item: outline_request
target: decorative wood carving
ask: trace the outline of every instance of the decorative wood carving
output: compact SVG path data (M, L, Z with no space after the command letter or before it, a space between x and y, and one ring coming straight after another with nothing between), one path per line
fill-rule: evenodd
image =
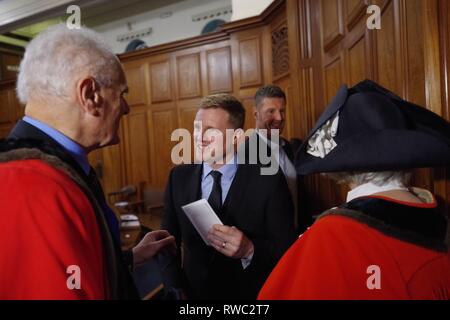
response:
M272 70L274 81L284 76L289 73L290 68L289 59L288 34L288 29L286 24L284 24L272 32Z

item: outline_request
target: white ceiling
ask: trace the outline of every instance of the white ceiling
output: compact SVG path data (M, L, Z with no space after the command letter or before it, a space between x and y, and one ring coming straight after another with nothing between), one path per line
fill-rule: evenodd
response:
M74 4L79 5L81 9L81 14L82 24L91 27L103 24L140 13L149 11L178 2L182 2L184 0L80 0L76 1L70 0L0 0L0 34L56 17L62 17L66 15L66 9L69 5Z

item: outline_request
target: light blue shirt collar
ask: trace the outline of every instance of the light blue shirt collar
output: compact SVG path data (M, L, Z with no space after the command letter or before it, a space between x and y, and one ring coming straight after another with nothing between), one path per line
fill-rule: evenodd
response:
M238 168L236 158L235 156L223 166L216 170L222 173L221 179L222 199L222 203L224 203L230 189L231 185L233 181ZM213 169L211 166L206 163L203 163L203 171L201 183L202 199L208 199L212 190L214 182L213 178L210 174Z
M22 120L27 123L37 128L42 131L53 139L59 144L73 157L83 170L87 174L89 174L90 168L86 152L83 147L59 131L40 121L32 118L28 116L24 116Z
M222 175L221 179L223 180L221 181L228 181L233 180L235 174L237 170L237 165L236 156L232 156L234 157L231 159L224 165L215 171L219 171ZM209 175L211 171L215 170L208 164L204 162L203 163L203 171L202 180L203 180Z

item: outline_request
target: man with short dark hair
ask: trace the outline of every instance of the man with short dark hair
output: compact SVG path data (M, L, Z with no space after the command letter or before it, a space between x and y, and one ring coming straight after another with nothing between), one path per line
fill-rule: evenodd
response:
M301 144L301 140L295 139L288 141L282 137L283 130L285 125L286 111L286 96L283 90L278 86L270 84L258 89L255 95L255 101L254 114L258 139L258 151L261 146L266 146L269 150L272 143L279 143L278 151L278 156L270 159L276 159L288 185L291 197L295 207L295 217L294 222L298 231L301 233L311 224L311 217L307 211L305 198L302 194L302 203L300 203L300 181L293 164L295 154ZM275 141L272 136L273 130L278 130L279 140Z
M280 256L290 245L295 238L292 221L293 207L285 180L281 174L271 175L261 175L260 166L238 163L236 152L238 141L242 139L245 110L237 99L227 94L206 96L201 102L195 119L194 130L196 154L200 164L187 164L176 167L171 171L165 197L165 210L161 227L167 229L176 239L179 248L183 249L183 262L179 253L177 260L168 261L163 267L163 278L167 288L175 287L184 291L188 298L197 299L254 299L263 282ZM206 198L224 225L214 225L208 236L208 246L203 240L184 213L181 207L202 198Z

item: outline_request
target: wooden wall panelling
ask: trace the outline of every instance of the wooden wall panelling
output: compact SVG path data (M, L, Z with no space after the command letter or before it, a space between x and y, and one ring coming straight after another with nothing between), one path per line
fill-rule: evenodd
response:
M302 133L301 137L305 137L313 126L318 118L326 103L324 92L324 75L322 66L323 64L322 41L320 36L321 32L320 5L320 1L308 0L301 0L298 8L299 16L299 40L298 40L300 59L299 66L299 91L301 95L300 101L302 113L301 118L305 119L306 128L302 128Z
M282 88L286 95L286 117L285 126L283 134L283 138L284 137L289 140L293 138L300 138L294 135L294 130L296 126L300 125L294 122L294 118L295 106L292 99L292 87L290 78L285 77L280 81L275 82Z
M449 36L450 32L450 3L446 0L439 0L437 6L438 10L439 32L440 37L439 41L440 45L440 62L439 66L441 71L441 98L442 108L441 115L448 121L450 121L450 44L450 40ZM443 213L444 211L447 215L450 219L450 165L446 168L442 168L434 170L433 174L435 190L441 201ZM447 237L447 243L450 244L450 235L448 232Z
M208 94L219 93L229 93L233 91L232 75L232 71L231 52L230 46L218 47L220 48L211 49L206 51L207 72Z
M200 53L198 52L188 54L180 55L176 55L177 89L177 97L180 99L185 99L199 97L202 95L201 73L200 66Z
M164 189L168 176L169 171L173 166L171 159L171 153L172 147L177 143L171 142L171 135L173 131L178 128L177 122L177 113L173 105L168 104L168 105L152 108L151 114L148 118L148 125L151 131L152 138L149 147L152 150L151 165L154 169L152 172L153 179L152 180L152 185L160 189Z
M299 1L294 1L288 0L286 3L286 22L288 33L288 44L290 68L290 80L291 84L289 96L290 96L290 104L287 106L290 110L290 117L293 124L290 133L293 137L304 138L305 133L307 126L306 117L301 115L304 114L305 107L304 100L301 99L300 84L301 70L300 63L299 28Z
M359 20L353 20L351 25L352 29L348 28L345 38L342 40L342 44L346 60L345 67L346 65L345 76L347 85L352 86L365 79L373 79L374 75L373 58L373 47L372 45L373 39L371 31L367 29L365 16L358 16ZM364 12L365 6L362 6Z
M139 111L135 111L126 116L124 123L125 149L126 156L125 159L126 162L127 184L139 185L141 182L145 181L152 183L151 177L150 164L151 155L149 147L149 128L147 120L147 114L146 109L140 109Z
M194 123L195 117L197 113L200 102L200 98L197 99L185 100L181 103L178 103L178 128L182 128L189 131L192 139L191 144L191 161L193 161L194 152L193 151L194 146L193 139Z
M365 16L366 16L366 11L369 1L367 0L345 0L344 3L345 10L346 14L346 26L348 30L352 30L355 25Z
M249 130L247 129L255 128L254 108L254 99L252 95L248 97L240 99L243 106L246 111L246 115L244 127L244 130Z
M367 50L367 43L366 38L367 37L363 36L353 44L353 46L348 49L348 85L352 86L368 77L368 68L370 68L370 64L368 63L366 54Z
M270 25L266 25L268 26L260 27L262 43L261 45L261 49L263 72L263 85L268 84L273 82L273 71L272 67L273 63L272 54L272 38L271 29Z
M321 0L322 16L322 30L323 48L327 51L331 48L343 38L344 34L344 26L342 4L342 0Z
M254 29L247 30L231 35L230 40L230 44L232 56L233 78L233 90L237 96L242 96L241 92L248 91L248 88L257 87L261 86L264 82L264 77L263 66L264 60L262 52L263 48L263 33L261 28L252 28Z
M439 18L440 52L440 67L442 71L441 74L441 91L442 111L441 113L443 117L450 121L450 39L448 35L450 34L450 3L446 0L439 0L438 5Z
M130 62L124 65L124 69L126 73L127 83L128 83L129 91L126 97L127 102L131 108L135 106L141 105L145 105L148 103L147 86L147 81L146 77L148 72L148 65L140 61L135 62Z
M22 59L22 53L16 53L0 52L0 80L15 80L18 74L15 68L19 67L20 63Z
M139 121L142 117L143 111L150 102L149 85L149 68L147 60L140 60L127 62L123 64L128 84L129 90L126 100L130 107L130 114L123 117L119 129L120 141L119 145L105 148L102 151L103 175L102 182L105 193L116 191L128 184L138 185L140 181L139 175L143 173L143 180L148 176L146 160L148 156L148 150L144 147L141 152L135 143L147 137L147 131L140 131L141 137L136 130L142 130L146 128ZM136 123L140 123L137 128L134 127ZM138 166L145 166L141 170Z
M292 87L291 66L289 38L291 38L294 42L295 37L289 37L289 33L287 13L288 4L287 4L281 8L282 10L279 14L272 19L269 25L271 50L271 74L272 78L271 82L281 87L286 95L286 117L283 137L290 139L295 137L299 139L299 135L295 136L294 128L301 125L295 122L296 118L300 111L298 109L300 108L299 104L298 95L294 98L292 94ZM298 6L290 4L294 9ZM295 87L298 88L298 80ZM289 19L293 19L291 15Z
M1 90L0 93L0 125L9 125L13 122L12 115L13 113L10 98L10 93L8 93L12 90L7 89L5 90Z
M123 186L125 180L123 176L125 175L124 169L123 152L123 143L120 145L110 146L102 149L102 169L103 173L102 178L102 182L105 194L115 191L120 190Z
M174 100L173 99L173 91L172 87L173 85L171 77L171 70L170 63L168 58L164 58L158 62L159 59L155 59L149 63L150 80L151 104L170 101Z
M343 52L340 52L333 60L324 66L324 86L325 92L324 92L326 99L326 104L328 104L336 94L340 86L345 82L344 75L344 63ZM316 120L323 111L324 107L316 115Z
M423 32L425 36L422 35L423 46L423 51L419 52L424 55L410 60L418 60L423 57L425 62L425 74L420 84L425 88L426 107L439 115L444 115L442 105L442 98L441 93L443 89L441 86L441 73L442 71L440 63L439 20L439 4L437 0L421 1L415 0L417 1L416 6L408 10L408 18L410 14L416 13L416 17L420 22L420 18L422 18ZM412 20L408 25L409 28L417 27ZM412 35L415 32L419 34L419 30L412 29L411 36L412 41ZM413 42L409 51L410 53L413 49ZM412 2L408 2L409 7ZM420 11L416 12L416 7ZM412 79L413 81L417 79Z
M101 154L90 159L89 158L90 163L96 170L102 184L105 195L111 192L118 191L125 185L126 177L126 168L124 158L124 148L125 144L124 139L124 132L123 128L124 120L122 120L118 132L120 140L119 144L107 147L93 151ZM109 204L112 206L115 204L111 203Z
M193 125L195 118L196 115L198 111L198 107L200 100L196 100L194 103L186 104L179 108L179 114L180 112L179 121L179 127L185 129L186 129L192 133L194 128Z
M16 95L15 85L15 81L14 80L5 82L0 86L0 138L6 138L9 134L9 133L16 123L19 120L23 117L24 113L24 107L20 104Z
M403 72L401 51L402 49L402 42L400 32L399 9L398 1L387 0L382 10L381 19L382 26L380 30L375 30L374 35L375 40L374 43L375 50L374 55L376 58L374 62L375 64L375 80L385 87L393 91L402 96L404 96L405 90Z
M261 58L261 38L259 34L246 38L242 38L238 40L239 53L238 55L239 65L239 69L240 89L247 87L258 86L262 85L263 79L262 73Z
M437 26L435 32L427 29L426 19L422 16L428 17L430 13L426 13L425 3L437 2L435 0L429 1L411 0L409 1L398 1L402 33L401 33L403 45L401 54L404 72L405 99L430 109L438 105L437 109L441 111L439 80L435 83L435 80L440 78L438 66L430 66L426 60L426 52L437 53L436 61L431 63L438 63L439 59L439 50ZM432 178L433 170L427 169L415 169L413 177L414 185L435 192ZM438 93L438 101L432 101L436 98L426 94L428 80L425 78L429 78L433 84L432 86ZM435 13L437 16L437 7ZM429 74L427 77L427 70Z
M265 42L268 38L266 32L267 29L258 27L235 33L230 36L230 43L232 54L234 94L242 103L246 111L246 117L244 125L244 129L255 128L255 123L253 111L254 105L254 96L258 88L268 82L266 69L263 73L263 71L269 62L270 57L265 56L264 49L266 53L270 50L270 45Z

